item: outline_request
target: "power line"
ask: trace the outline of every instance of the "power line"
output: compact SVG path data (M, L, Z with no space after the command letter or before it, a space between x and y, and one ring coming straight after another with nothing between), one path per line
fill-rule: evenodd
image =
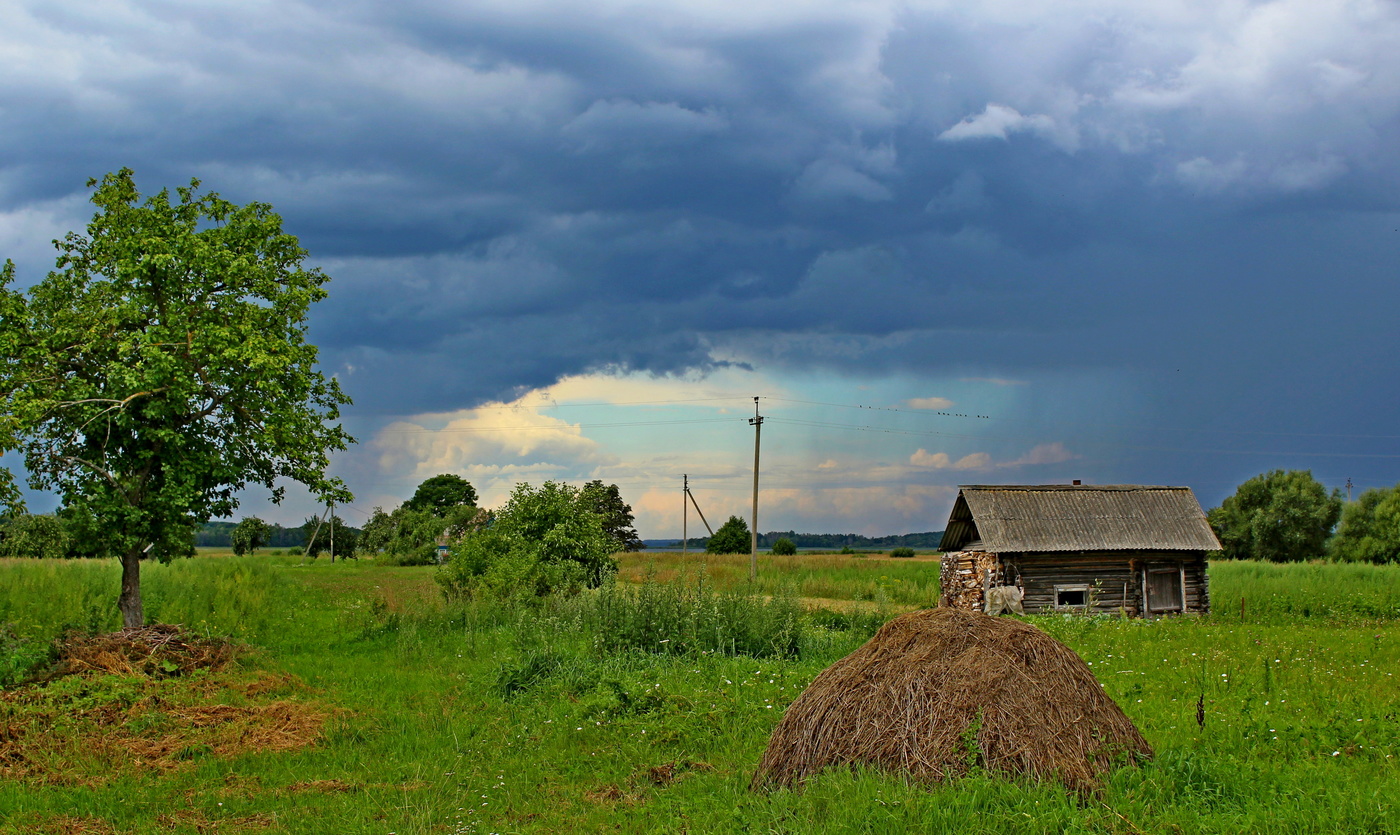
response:
M381 429L378 434L432 434L457 433L559 430L569 428L597 428L718 423L731 423L743 419L736 417L706 418L596 423L568 423L561 425L534 425L479 427L445 427L438 429L431 429L424 427L412 429Z

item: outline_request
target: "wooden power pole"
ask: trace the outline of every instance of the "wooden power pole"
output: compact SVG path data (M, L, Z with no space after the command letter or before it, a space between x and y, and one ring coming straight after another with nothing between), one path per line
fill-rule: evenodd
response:
M759 397L755 395L755 417L750 419L749 423L755 427L755 448L754 457L751 529L750 580L755 582L757 575L757 547L758 527L757 523L759 484L759 467L761 426L764 419L759 413Z

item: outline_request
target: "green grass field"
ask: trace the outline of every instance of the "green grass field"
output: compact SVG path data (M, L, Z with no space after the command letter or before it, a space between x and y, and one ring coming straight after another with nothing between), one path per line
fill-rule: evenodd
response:
M231 635L254 647L231 672L153 680L110 675L0 691L0 833L294 832L299 833L714 832L1400 832L1400 567L1212 564L1213 616L1149 621L1053 616L1030 618L1081 654L1157 751L1152 763L1116 773L1097 797L979 775L932 788L908 785L896 775L844 770L819 776L804 792L751 793L747 781L782 710L822 669L860 644L883 618L936 601L936 561L824 556L762 558L759 595L810 606L793 654L755 658L704 650L670 654L606 642L597 610L581 600L518 611L487 605L446 609L427 568L215 556L145 569L147 616L211 635ZM0 563L0 672L24 670L62 629L114 630L118 568L106 563L10 561ZM132 755L121 739L164 740L203 703L320 718L320 738L308 747L242 746L216 726L194 722L197 742L169 752L151 744ZM653 613L666 609L668 583L694 588L702 562L677 555L625 556L623 581L649 584ZM732 607L747 588L747 558L713 558L705 566L708 586ZM44 739L25 759L4 756L6 740ZM733 618L766 617L757 608L739 608Z

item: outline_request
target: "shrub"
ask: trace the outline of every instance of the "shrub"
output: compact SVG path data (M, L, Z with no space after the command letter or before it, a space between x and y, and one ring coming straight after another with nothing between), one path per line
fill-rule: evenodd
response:
M438 572L437 579L448 599L463 599L481 595L501 599L538 597L557 592L571 595L586 587L598 587L616 572L617 564L612 554L614 543L604 530L600 519L575 487L548 481L538 489L526 484L518 485L490 528L469 533L456 544L448 562Z
M749 553L752 545L751 535L747 525L742 518L732 515L709 540L706 546L706 552L713 554L734 554Z
M53 515L33 515L21 513L0 521L0 556L46 558L54 559L66 556L70 542L70 537L61 521Z
M889 556L892 558L911 558L915 556L915 550L909 547L902 546L891 549Z
M797 549L794 543L786 537L782 537L775 542L772 547L772 554L786 556L791 556L797 554Z

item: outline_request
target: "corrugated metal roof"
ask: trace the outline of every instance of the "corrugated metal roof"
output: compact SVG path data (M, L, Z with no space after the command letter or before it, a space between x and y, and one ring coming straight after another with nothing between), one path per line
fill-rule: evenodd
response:
M964 545L980 538L983 550L998 553L1114 550L1217 550L1221 547L1192 491L1186 487L1111 485L963 485L939 547L945 551L961 550Z

